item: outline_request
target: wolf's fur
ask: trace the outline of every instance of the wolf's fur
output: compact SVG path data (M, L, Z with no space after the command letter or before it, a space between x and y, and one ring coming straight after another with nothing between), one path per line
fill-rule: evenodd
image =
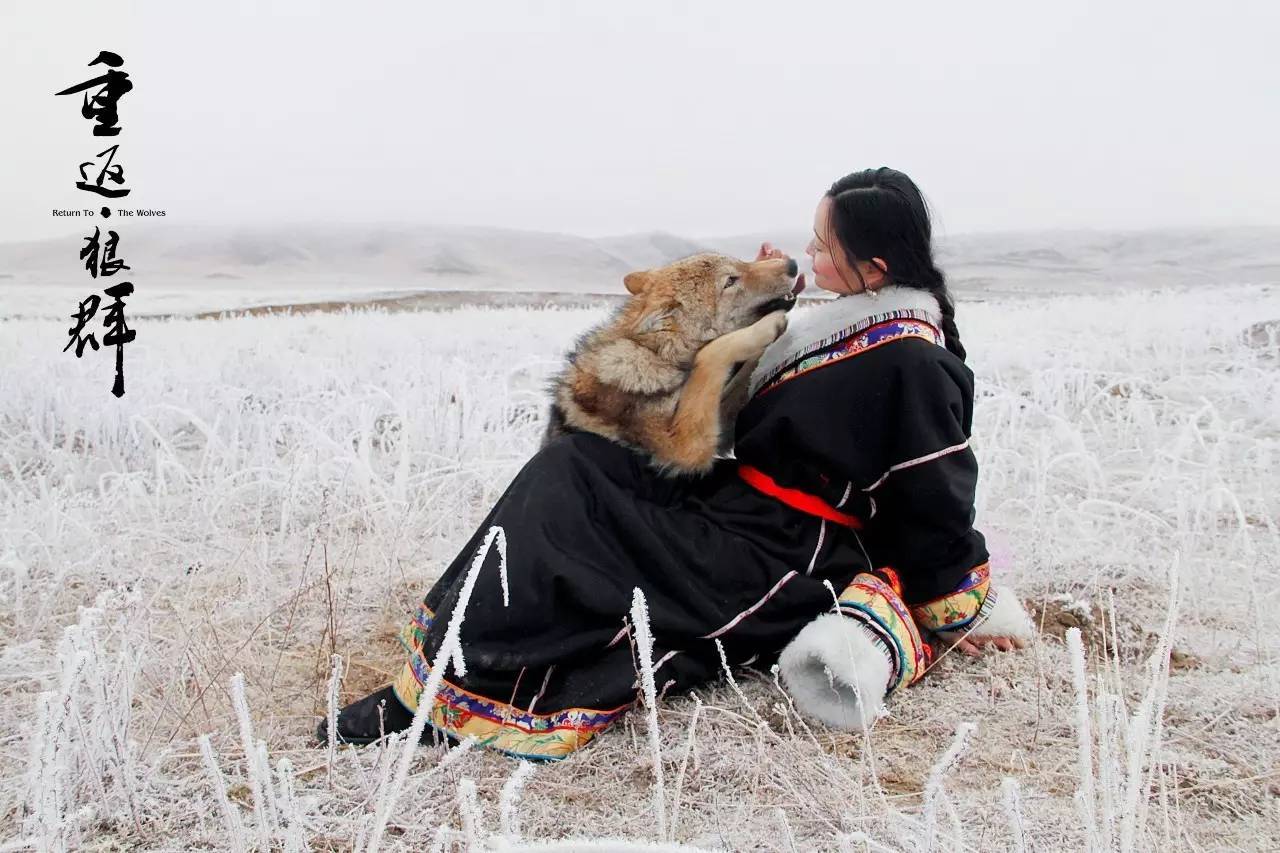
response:
M794 306L795 262L787 258L748 262L708 252L682 259L664 267L629 273L623 280L632 297L606 321L579 337L568 356L568 364L548 385L552 400L543 446L565 431L589 431L647 453L658 472L671 476L706 473L732 440L732 422L747 400L747 381L762 352L786 329L786 311Z

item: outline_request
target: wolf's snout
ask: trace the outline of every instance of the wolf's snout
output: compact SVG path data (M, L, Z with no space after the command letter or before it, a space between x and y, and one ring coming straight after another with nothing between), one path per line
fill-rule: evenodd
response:
M787 274L792 277L796 276L798 272L798 262L793 258L788 260Z

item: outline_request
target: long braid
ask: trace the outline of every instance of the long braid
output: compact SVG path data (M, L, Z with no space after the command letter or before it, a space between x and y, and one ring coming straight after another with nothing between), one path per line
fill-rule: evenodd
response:
M937 300L940 306L942 319L941 326L944 335L946 348L962 361L965 361L967 352L961 341L955 318L955 305L943 273L930 262L928 274L928 290Z

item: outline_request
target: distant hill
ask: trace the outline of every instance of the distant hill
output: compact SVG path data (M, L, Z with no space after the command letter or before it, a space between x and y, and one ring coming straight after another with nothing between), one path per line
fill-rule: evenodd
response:
M332 300L400 299L420 292L623 294L622 277L631 270L657 266L700 251L718 251L749 259L766 239L801 260L801 269L809 268L803 253L810 234L801 231L749 234L697 239L659 232L592 238L564 234L470 226L360 226L285 224L261 228L189 225L150 220L124 222L121 253L153 311L216 310L222 308ZM1208 286L1237 283L1280 283L1280 227L1130 231L1046 231L948 235L939 241L935 255L960 300L1018 294L1106 291L1114 288ZM0 315L65 310L48 301L48 287L82 288L89 279L78 258L80 239L75 236L35 242L0 244Z
M1116 286L1125 287L1187 286L1238 283L1280 283L1280 227L1241 227L1216 229L1169 229L1134 231L1071 230L981 233L950 235L939 240L935 248L935 260L957 288L973 292L1086 291ZM752 234L705 241L719 251L743 256L753 253L765 239L792 254L803 252L810 236L806 231L787 234Z
M196 281L245 282L356 279L398 289L552 290L574 292L617 292L625 273L709 249L705 244L660 232L596 239L555 233L461 226L348 227L287 224L265 228L205 227L131 221L123 225L120 253L127 263L151 276ZM81 268L75 237L0 245L0 273L19 279L65 278Z

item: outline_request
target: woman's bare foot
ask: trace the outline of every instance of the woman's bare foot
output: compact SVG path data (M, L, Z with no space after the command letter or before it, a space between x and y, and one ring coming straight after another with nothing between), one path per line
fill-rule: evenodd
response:
M1002 652L1025 648L1035 636L1035 628L1014 589L993 584L989 593L995 599L988 599L992 606L988 609L984 601L985 617L976 627L951 631L938 631L937 635L946 644L971 656L980 656L989 646Z
M988 636L964 638L956 644L956 648L963 652L972 656L980 656L987 646L991 646L1002 652L1026 648L1027 641L1020 637Z

